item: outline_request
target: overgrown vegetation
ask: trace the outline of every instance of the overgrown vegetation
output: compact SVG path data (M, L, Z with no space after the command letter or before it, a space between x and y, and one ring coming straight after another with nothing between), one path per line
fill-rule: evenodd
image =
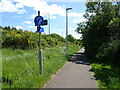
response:
M2 50L3 54L2 52L2 74L3 88L42 88L47 81L50 80L51 76L51 75L56 73L58 69L60 69L67 61L65 50L65 47L54 47L50 48L45 48L43 51L43 72L40 76L39 71L39 66L38 55L38 51L32 49L30 50L22 50L18 49L14 50L9 48L10 49L6 49L6 48ZM72 53L77 51L78 49L78 47L73 47L75 48L69 47L71 49ZM71 53L70 51L69 53Z
M119 5L116 3L113 4L112 2L90 2L86 3L86 13L84 16L88 21L83 23L79 23L77 28L77 32L82 34L82 41L83 45L85 48L85 52L87 57L91 62L92 63L96 62L96 66L94 65L92 65L94 69L97 65L97 69L95 69L95 74L96 78L101 82L103 86L100 87L113 88L120 88L119 86L120 86L120 78L118 74L118 73L120 70L119 64L120 64L120 26L120 5ZM111 68L106 68L108 66L109 67L109 64ZM102 67L103 67L105 68L103 71ZM102 75L105 76L105 77L102 77ZM109 78L105 78L106 76ZM100 64L100 68L99 66ZM111 75L112 73L112 77ZM110 71L112 72L109 72ZM98 78L99 77L101 78Z
M8 48L19 49L25 49L23 50L31 48L37 49L38 47L38 34L36 33L34 33L30 31L24 30L26 31L20 30L22 29L17 30L16 28L12 27L12 28L8 26L4 27L1 27L0 25L0 29L2 32L2 40L0 40L2 43L2 48L6 48L10 47ZM54 33L49 35L42 34L41 37L42 41L41 39L42 43L42 48L49 47L51 47L59 45L60 46L61 44L61 46L65 45L66 40L62 37ZM81 43L79 43L79 40L75 39L72 35L68 35L68 39L70 40L68 40L70 45L74 45L75 46Z
M120 72L120 71L118 67L115 67L111 65L107 65L102 63L93 63L91 64L92 68L93 72L94 70L94 76L95 76L98 83L99 88L120 88L120 80L119 78L120 74L119 76Z
M47 81L50 80L52 74L54 74L67 62L68 58L66 57L65 46L65 39L62 37L56 34L46 35L41 34L42 41L43 59L43 72L40 76L39 71L38 50L38 35L39 34L28 31L18 30L15 27L11 28L8 26L6 27L0 27L0 30L2 30L2 71L2 87L5 88L42 88ZM69 55L70 55L74 53L79 50L78 45L76 44L78 44L77 40L73 38L76 41L69 41L69 50L70 48Z
M9 47L15 49L25 49L34 48L38 48L38 34L36 33L34 33L30 31L17 30L14 28L10 28L9 26L7 27L1 28L2 30L2 47L5 48ZM64 41L65 42L64 38L56 34L47 35L43 35L42 33L41 37L42 35L42 46L43 48L48 47L60 45L63 45Z

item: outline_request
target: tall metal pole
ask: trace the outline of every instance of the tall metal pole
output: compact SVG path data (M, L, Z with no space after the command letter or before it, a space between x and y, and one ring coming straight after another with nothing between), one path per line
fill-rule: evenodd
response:
M39 32L39 62L40 74L42 74L43 69L42 58L42 54L41 41L41 32ZM40 16L40 11L38 11L38 16Z
M50 36L50 14L48 13L43 13L49 15L47 16L48 18L48 31Z
M50 34L50 15L48 13L49 19L49 36Z
M62 38L63 36L63 27L62 29Z
M68 10L66 8L66 56L68 56L68 12L67 14Z
M73 8L67 8L66 11L66 55L68 58L68 10L71 10Z

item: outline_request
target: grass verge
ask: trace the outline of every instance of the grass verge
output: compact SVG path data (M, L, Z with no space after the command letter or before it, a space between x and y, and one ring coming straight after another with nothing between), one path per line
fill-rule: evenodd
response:
M51 79L52 74L56 73L67 61L65 50L65 47L54 47L52 48L45 48L43 51L43 73L41 74L39 74L39 68L38 55L38 51L34 50L13 50L9 48L7 49L3 49L2 52L2 84L2 88L42 88L47 81ZM69 54L71 54L79 50L78 47L69 47Z
M91 65L92 67L93 72L94 70L94 75L96 78L99 88L119 88L120 90L120 76L119 78L120 69L114 66L105 64L96 63L92 63Z

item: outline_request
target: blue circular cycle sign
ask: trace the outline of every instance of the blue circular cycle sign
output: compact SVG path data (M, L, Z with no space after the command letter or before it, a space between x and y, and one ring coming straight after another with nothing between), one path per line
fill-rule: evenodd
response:
M44 20L42 16L36 16L34 20L35 26L39 26L43 24L44 22Z

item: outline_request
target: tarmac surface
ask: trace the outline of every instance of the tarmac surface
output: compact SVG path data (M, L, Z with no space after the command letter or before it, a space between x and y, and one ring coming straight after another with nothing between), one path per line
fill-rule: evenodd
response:
M81 50L74 54L67 64L63 65L65 66L61 68L57 74L53 75L51 80L46 84L44 88L98 88L95 78L93 76L93 71L92 73L91 68L89 63L86 59L84 55L84 49Z

